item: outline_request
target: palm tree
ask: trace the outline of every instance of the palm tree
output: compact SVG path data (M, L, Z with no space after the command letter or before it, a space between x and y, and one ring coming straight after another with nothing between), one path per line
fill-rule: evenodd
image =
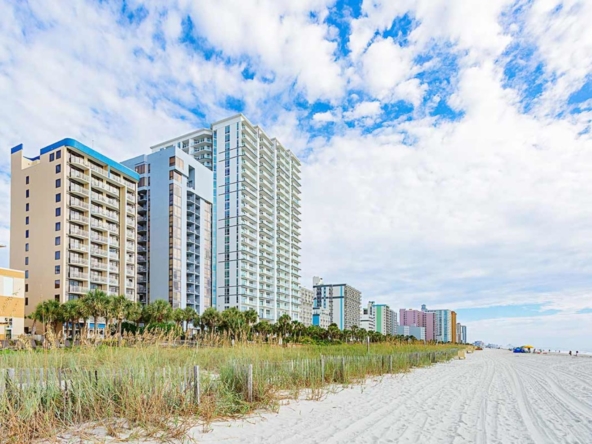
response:
M54 332L57 331L57 324L60 320L61 316L60 309L60 302L53 300L46 300L36 306L34 311L29 317L34 321L34 325L37 322L41 322L45 332L49 323L54 327Z
M222 328L234 339L240 339L246 323L244 317L243 312L239 311L237 307L233 307L223 311L221 315L222 321Z
M213 307L208 307L201 316L201 321L208 330L212 338L215 330L221 323L221 316L219 312Z
M280 335L280 341L282 341L284 337L290 333L291 327L291 317L286 314L282 314L278 319L275 325L277 333Z
M243 311L243 316L246 323L247 335L248 336L249 336L253 326L257 323L258 319L258 317L257 313L254 309L250 309L244 312Z
M122 329L123 321L127 319L133 302L129 300L123 295L119 295L114 297L110 299L110 312L112 316L117 322L117 331L120 339L122 335Z
M258 335L264 339L267 339L268 335L273 331L273 327L272 326L268 321L264 320L263 320L253 325L253 329Z
M163 323L169 322L172 318L173 312L171 305L167 302L163 300L159 299L150 304L146 306L146 314L148 318L148 322Z
M337 324L333 323L331 324L330 324L327 330L329 336L332 341L340 338L341 332L338 327Z
M76 327L79 322L81 318L85 318L85 308L79 299L72 299L61 305L60 309L61 315L61 320L66 324L71 324L72 328L72 339L74 340L76 336Z
M172 312L172 319L179 328L181 328L185 318L185 314L184 309L180 308L175 308Z
M106 293L101 290L96 289L89 291L86 295L81 298L81 303L85 306L89 316L93 316L94 326L94 336L97 336L98 330L98 318L102 316L106 316L106 313L109 302L109 299Z
M182 318L185 325L184 331L187 332L189 328L189 323L193 321L198 314L197 313L192 307L185 307L187 308L183 309L183 314Z

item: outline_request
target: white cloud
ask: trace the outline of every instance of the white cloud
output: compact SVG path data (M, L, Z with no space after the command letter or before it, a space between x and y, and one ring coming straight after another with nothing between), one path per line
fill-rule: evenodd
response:
M345 112L343 117L347 120L355 120L367 117L372 118L377 116L382 113L380 101L366 101L357 104L352 111Z

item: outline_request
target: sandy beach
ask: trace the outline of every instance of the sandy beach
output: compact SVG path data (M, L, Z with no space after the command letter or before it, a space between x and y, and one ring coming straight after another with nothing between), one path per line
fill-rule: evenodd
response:
M505 350L484 350L467 356L466 360L446 363L400 375L389 376L331 394L321 401L293 401L281 407L279 414L269 413L243 420L213 424L210 433L203 433L200 428L193 429L189 435L198 442L215 443L356 443L522 443L571 443L592 444L592 358L557 355L538 355L514 354Z

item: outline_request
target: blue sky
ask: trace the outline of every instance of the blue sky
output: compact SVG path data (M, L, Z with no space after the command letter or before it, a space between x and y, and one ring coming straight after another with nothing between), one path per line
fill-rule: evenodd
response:
M469 339L503 343L531 342L547 348L585 348L592 333L592 184L589 177L592 165L592 3L574 0L546 0L478 2L471 0L364 1L308 0L285 2L272 0L134 1L23 2L0 0L0 138L5 148L0 159L0 203L9 208L9 147L23 142L28 155L63 137L73 137L119 160L145 152L149 146L240 111L296 153L303 160L303 284L310 287L312 275L322 275L326 281L347 281L362 291L364 298L398 307L454 308L469 326ZM0 242L9 243L9 215L0 216ZM6 250L1 252L0 261L8 266Z

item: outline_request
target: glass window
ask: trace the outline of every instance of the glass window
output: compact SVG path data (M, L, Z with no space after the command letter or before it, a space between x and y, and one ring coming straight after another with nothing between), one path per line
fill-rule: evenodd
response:
M56 222L55 225L55 231L60 231L61 229L61 224L60 222Z
M55 301L59 302L60 298L60 296L59 295L55 295L54 297ZM59 288L59 280L58 282L58 287L55 288Z
M28 188L26 191L26 198L29 198L29 195L30 193Z
M61 179L57 178L59 179L56 179L55 184L56 188L62 187L61 186Z
M56 159L60 159L61 157L61 151L62 150L56 152Z
M55 197L55 201L57 202L61 202L61 193L57 193Z
M169 159L169 166L174 166L175 164L175 156L171 156Z
M55 252L54 256L55 260L60 260L60 251L55 251Z
M54 283L54 288L59 289L60 287L60 280L55 280Z
M26 211L29 211L29 203L26 203Z
M25 270L25 278L28 279L29 277L29 271L27 270Z
M55 274L60 274L60 265L56 265L55 268Z
M61 172L61 164L57 164L55 168L55 170L56 174Z
M61 216L61 208L59 207L57 208L56 208L55 212L55 216L57 217Z
M26 183L28 186L29 182L29 178L30 180L29 176L26 176Z
M53 162L55 159L55 153L50 153L50 162Z
M26 238L29 238L29 230L26 230L25 235Z
M142 165L137 165L135 168L136 173L141 174L145 174L146 170L146 164L140 164Z
M27 226L28 224L29 226L29 216L26 216L25 222Z
M27 251L28 253L29 249L29 243L26 243L25 246L25 251Z
M27 257L29 256L25 257L25 265L29 265L29 257Z
M28 297L26 297L25 300L25 306L28 306Z
M57 246L61 244L61 240L60 236L56 236L58 237L55 237L55 245Z

